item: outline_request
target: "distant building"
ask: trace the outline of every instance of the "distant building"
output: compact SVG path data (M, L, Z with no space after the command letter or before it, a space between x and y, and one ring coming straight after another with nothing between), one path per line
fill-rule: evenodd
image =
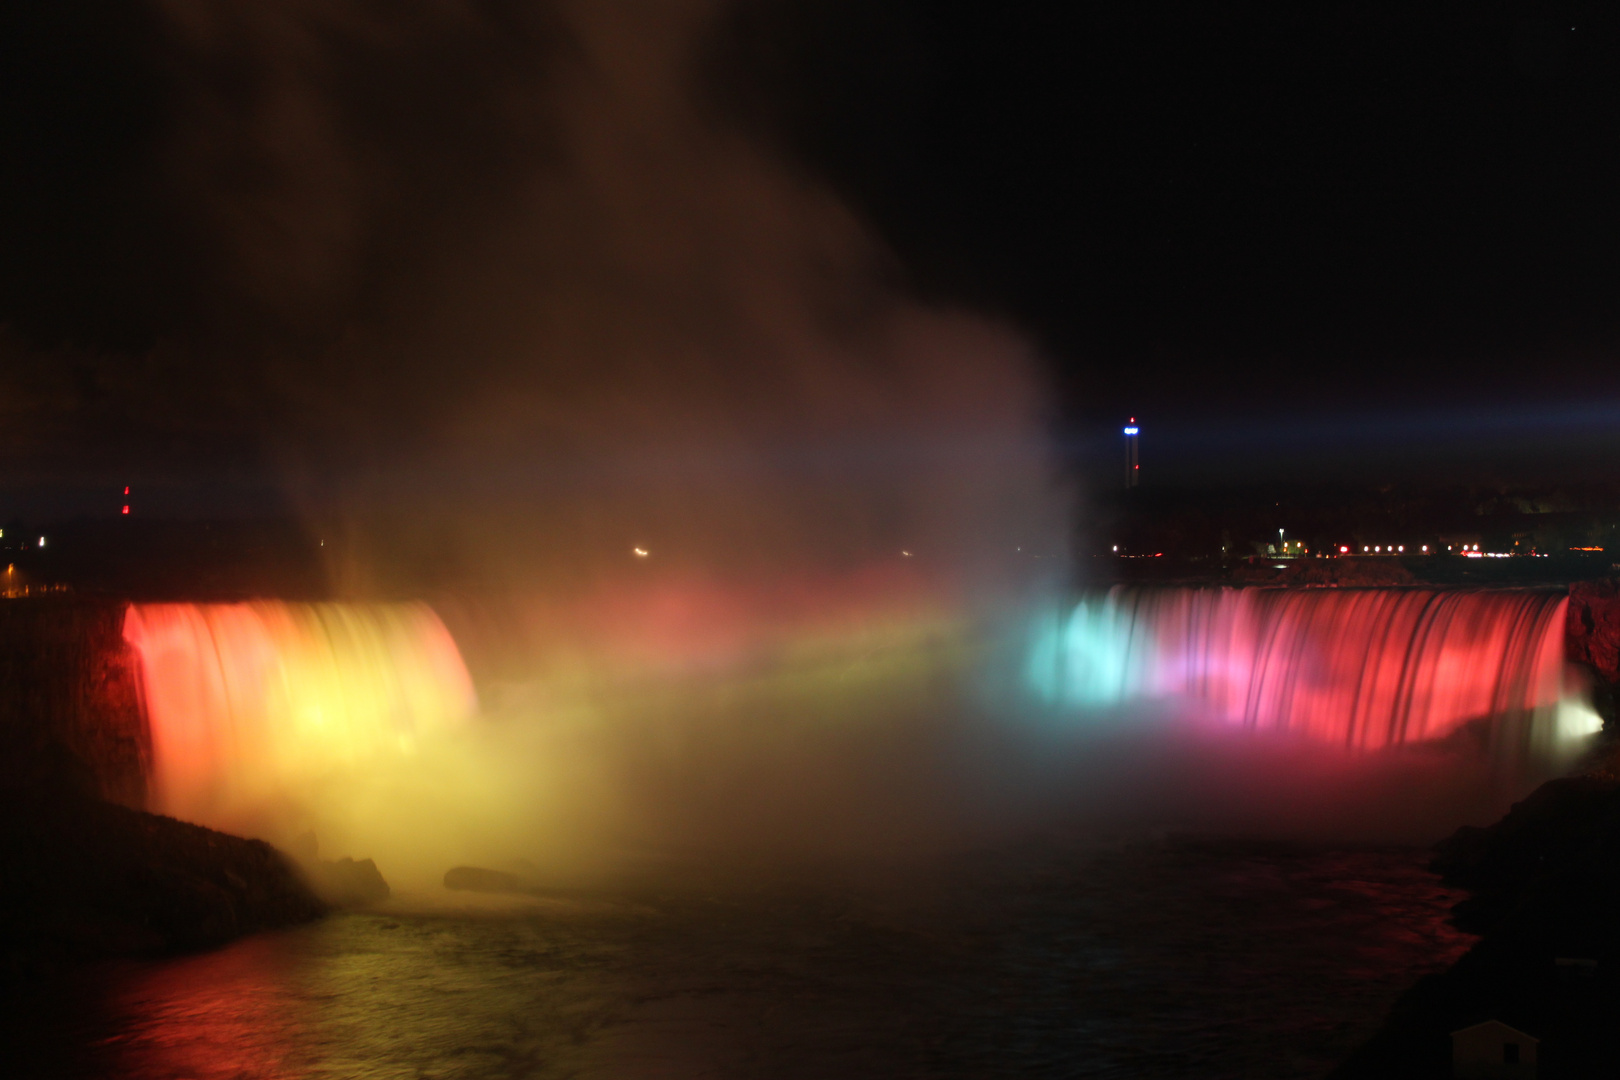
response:
M1452 1046L1453 1076L1465 1080L1496 1080L1500 1078L1534 1078L1537 1074L1537 1050L1540 1040L1496 1020L1489 1020L1451 1033Z

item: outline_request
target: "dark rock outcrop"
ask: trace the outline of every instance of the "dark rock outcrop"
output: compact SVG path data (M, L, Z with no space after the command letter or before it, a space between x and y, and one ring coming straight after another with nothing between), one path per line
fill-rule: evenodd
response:
M1620 583L1612 579L1577 582L1570 586L1566 628L1566 655L1570 660L1584 664L1610 685L1620 685Z
M269 845L81 796L11 790L0 792L0 955L10 975L78 960L173 953L214 947L247 933L313 920L326 910L286 859Z
M151 747L143 713L137 662L121 635L126 606L122 601L46 596L0 602L0 758L6 770L0 784L67 790L137 808L144 805Z
M1517 805L1501 821L1486 829L1464 828L1438 846L1434 865L1449 882L1467 887L1474 894L1455 909L1457 925L1483 937L1450 971L1422 980L1399 1000L1381 1032L1332 1075L1339 1078L1442 1077L1450 1074L1450 1032L1487 1019L1497 1019L1541 1039L1540 1073L1543 1077L1612 1075L1620 1070L1620 1055L1609 1035L1620 1001L1620 784L1602 773L1550 781Z
M530 891L530 886L516 875L508 872L478 867L459 866L446 871L443 880L444 887L449 890L488 893L524 893Z
M334 861L317 859L299 864L306 879L321 899L334 907L364 907L388 899L392 891L372 859L355 860L346 856Z

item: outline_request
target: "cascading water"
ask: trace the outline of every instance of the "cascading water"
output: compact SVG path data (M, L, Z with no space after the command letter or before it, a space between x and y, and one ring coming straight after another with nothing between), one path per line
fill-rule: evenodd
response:
M1351 749L1366 750L1443 738L1473 720L1488 720L1492 750L1509 757L1553 754L1599 726L1564 661L1563 632L1567 599L1562 593L1528 590L1324 589L1121 587L1083 599L1038 635L1028 671L1037 690L1051 702L1092 706L1141 698L1187 699L1234 726L1294 732Z
M124 634L139 658L152 747L152 808L185 819L221 827L240 827L266 802L284 798L334 770L386 756L411 755L421 740L462 724L477 710L474 689L455 643L437 615L425 604L302 604L262 601L232 604L138 604L127 609Z
M456 640L426 605L244 603L133 605L124 632L138 655L152 741L152 808L202 824L290 844L312 830L329 853L375 857L389 876L434 885L448 865L525 863L584 872L636 850L921 851L1049 806L1185 788L1180 781L1112 783L1116 775L1165 776L1189 759L1182 741L1160 740L1149 722L1133 746L1051 740L1029 717L1029 697L1005 681L1024 665L1041 695L1069 715L1135 699L1179 700L1232 726L1303 734L1318 743L1361 751L1441 739L1474 722L1502 761L1551 760L1599 725L1563 661L1564 596L1537 590L1126 588L1088 596L1046 625L1031 652L1009 653L1017 638L922 603L894 584L874 589L866 579L847 599L810 606L772 622L735 597L655 591L615 602L599 596L576 611L543 606L533 620L551 634L494 633L497 645L516 636L515 660L490 679L484 720ZM482 624L462 611L456 620L485 668L493 646L468 629ZM890 596L886 619L875 619L873 593Z

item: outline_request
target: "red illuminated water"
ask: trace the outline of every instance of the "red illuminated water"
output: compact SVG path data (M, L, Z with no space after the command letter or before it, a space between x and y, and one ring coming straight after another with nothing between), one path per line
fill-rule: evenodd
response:
M1227 723L1255 729L1293 732L1349 749L1368 750L1444 738L1471 721L1486 720L1491 749L1504 756L1545 755L1594 728L1595 719L1580 700L1580 688L1566 673L1563 638L1566 599L1562 593L1532 590L1123 588L1083 600L1037 650L1032 672L1051 697L1077 705L1153 697L1190 699Z

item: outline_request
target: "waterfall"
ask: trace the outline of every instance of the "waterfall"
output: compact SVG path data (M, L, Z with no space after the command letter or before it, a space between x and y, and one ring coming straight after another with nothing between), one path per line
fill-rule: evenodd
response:
M136 604L125 613L124 635L139 658L152 750L151 801L155 810L216 827L239 826L254 806L340 769L382 757L412 754L423 737L462 724L477 708L472 684L453 639L437 615L423 604L307 604L259 601L228 604Z
M1045 698L1074 707L1146 698L1180 699L1232 725L1297 733L1356 751L1445 738L1471 721L1486 720L1492 750L1507 755L1543 755L1560 749L1599 726L1564 660L1565 595L1561 592L1505 589L1319 589L1118 586L1105 594L1088 594L1039 633L1028 673Z

